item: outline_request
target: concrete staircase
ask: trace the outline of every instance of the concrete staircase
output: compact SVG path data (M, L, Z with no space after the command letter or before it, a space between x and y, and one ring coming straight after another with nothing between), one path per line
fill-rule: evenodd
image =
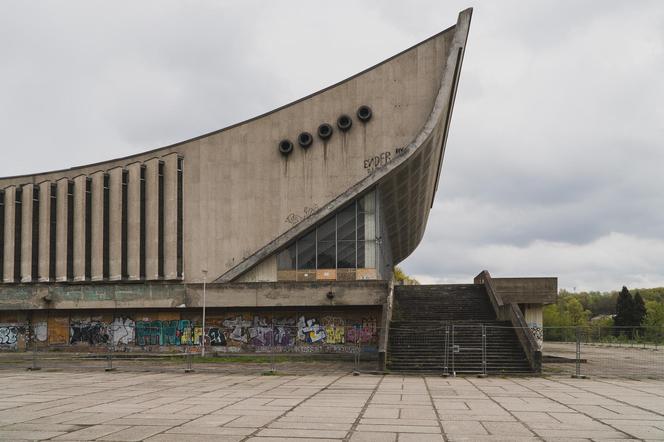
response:
M486 351L487 373L532 373L530 365L510 322L498 321L485 289L483 285L466 284L442 285L396 286L395 291L393 318L390 325L387 367L390 371L413 372L431 372L442 373L447 365L448 373L482 373L482 325L486 334ZM448 347L447 361L444 353Z

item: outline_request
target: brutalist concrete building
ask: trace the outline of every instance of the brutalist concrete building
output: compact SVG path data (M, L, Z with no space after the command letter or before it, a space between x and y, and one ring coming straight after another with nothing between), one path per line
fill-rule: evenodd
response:
M392 303L396 295L404 305L407 288L393 289L392 268L412 253L421 240L439 183L448 133L472 12L465 10L454 26L379 64L323 90L248 121L169 146L115 160L63 170L0 179L0 346L19 350L30 342L89 347L113 341L113 345L130 347L157 346L165 348L203 339L212 351L259 351L268 344L284 351L341 351L352 340L384 357L390 346L389 323L400 319ZM489 275L483 272L475 284L494 305L497 319L509 320L508 306L521 306L521 319L532 325L541 322L541 305L555 298L555 279L485 281ZM204 279L206 283L206 329L200 328ZM498 285L508 287L499 294Z

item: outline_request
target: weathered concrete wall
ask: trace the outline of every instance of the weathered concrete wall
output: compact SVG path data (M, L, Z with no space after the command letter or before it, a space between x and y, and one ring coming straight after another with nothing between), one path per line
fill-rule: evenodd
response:
M25 284L0 286L0 310L34 310L136 308L173 308L183 305L187 307L203 307L203 284L156 283L144 283L46 284ZM212 284L206 285L206 306L211 307L258 307L321 306L330 307L341 306L384 305L388 291L388 283L378 281L358 281L352 282L312 283L300 282Z
M529 278L492 278L494 288L502 298L505 303L520 303L525 304L529 303L536 304L547 304L556 302L557 296L557 277L531 277Z
M359 344L364 351L378 351L380 307L367 307L351 309L327 308L293 309L207 309L205 333L202 327L201 309L141 310L105 310L37 311L26 315L25 312L0 312L0 350L25 350L32 341L40 349L85 350L106 352L110 348L114 351L179 351L186 346L197 346L203 335L211 351L224 352L353 352Z
M358 75L316 94L260 117L223 130L168 147L128 158L56 172L0 179L0 188L65 179L126 166L135 171L129 164L144 163L156 156L163 158L175 152L184 157L184 274L186 282L200 282L202 269L207 269L212 280L225 273L270 242L310 216L393 159L427 127L432 110L440 107L436 100L444 85L445 109L432 124L439 126L433 134L427 134L428 150L413 160L426 164L424 168L414 165L405 171L412 170L412 183L405 189L424 195L407 208L410 213L418 212L412 220L406 213L388 224L405 231L391 241L396 247L400 236L407 238L394 254L396 259L403 259L418 243L423 232L437 180L436 169L439 165L460 66L461 45L465 44L471 12L466 11L461 15L464 24L459 37L454 27ZM295 145L293 153L285 157L276 149L279 141L286 138L294 142L301 131L314 133L314 142L307 150ZM317 127L324 122L334 125L334 135L325 142L315 135ZM360 105L369 105L373 110L373 119L362 124L354 114ZM334 123L342 113L351 116L354 126L347 132L341 132ZM135 192L130 192L130 237L135 239L136 227L132 214ZM129 252L130 277L136 277L136 251L133 247ZM117 247L112 246L111 262L117 261ZM416 180L421 170L427 170L426 179ZM58 230L58 241L66 237L66 232ZM117 267L114 263L111 276L117 277ZM59 266L58 276L62 279L63 273ZM129 185L133 190L135 175ZM391 194L394 201L401 194ZM454 44L456 52L449 57Z

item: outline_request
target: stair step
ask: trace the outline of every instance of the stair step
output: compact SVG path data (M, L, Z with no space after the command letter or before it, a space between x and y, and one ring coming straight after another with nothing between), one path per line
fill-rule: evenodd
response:
M467 284L398 286L394 290L394 310L389 332L387 366L392 371L441 372L446 363L450 372L453 366L456 373L476 373L482 371L482 342L486 343L485 359L487 373L530 373L531 369L520 343L509 321L498 321L483 285ZM460 347L460 352L452 353L452 345ZM445 353L446 344L448 349L447 360ZM481 336L484 325L485 337Z

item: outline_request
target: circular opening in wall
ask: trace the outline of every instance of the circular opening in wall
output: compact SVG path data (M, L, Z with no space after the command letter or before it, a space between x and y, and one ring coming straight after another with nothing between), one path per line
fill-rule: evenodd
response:
M365 105L363 105L358 108L357 112L357 116L361 121L366 122L370 120L372 116L372 111L370 107Z
M337 125L339 129L343 132L347 131L351 128L352 124L352 120L349 116L344 114L340 116L337 120Z
M289 155L292 152L293 148L293 143L289 140L285 139L281 141L280 141L278 146L279 148L280 153L285 156Z
M312 144L313 140L313 139L312 135L308 132L303 132L299 134L298 139L298 144L303 148L307 148Z
M318 136L324 140L330 138L333 132L333 129L331 125L327 123L322 123L318 128Z

